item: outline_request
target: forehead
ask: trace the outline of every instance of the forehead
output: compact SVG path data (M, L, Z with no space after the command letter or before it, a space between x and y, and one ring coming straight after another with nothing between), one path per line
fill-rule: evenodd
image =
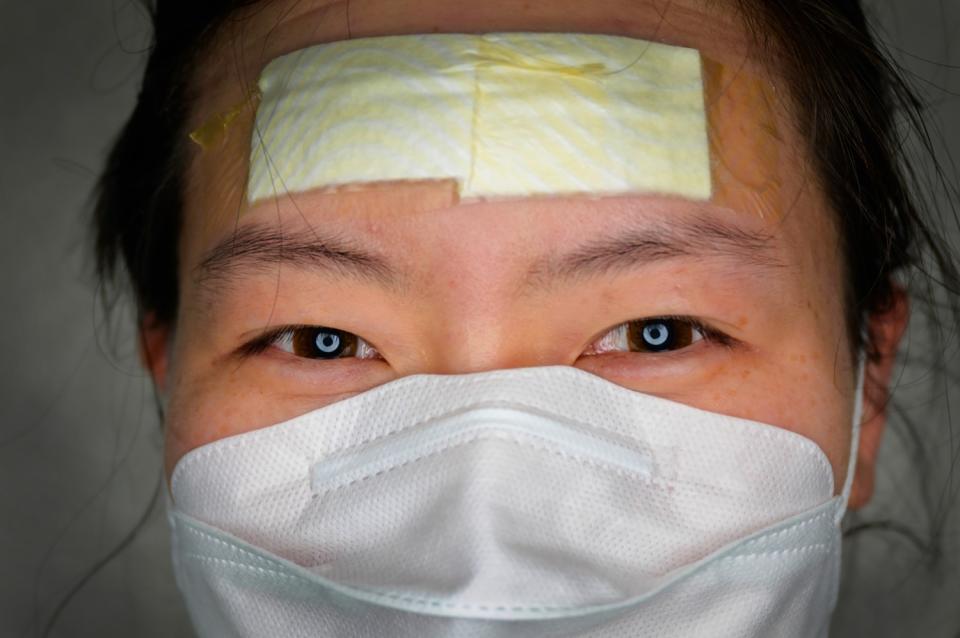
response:
M738 179L715 180L714 188L723 195L724 207L753 209L753 214L780 210L784 201L795 199L801 157L790 137L789 126L781 126L785 113L771 107L777 81L752 51L742 23L730 10L718 10L714 4L690 2L661 3L609 0L586 3L558 0L517 4L495 0L481 4L433 0L355 0L350 3L302 0L298 2L272 2L229 23L195 77L199 97L188 125L190 131L220 114L236 110L225 139L202 151L194 147L187 182L187 210L181 255L197 256L249 212L246 191L255 107L243 101L267 64L278 57L316 44L352 38L428 32L567 31L620 35L695 48L705 56L704 85L722 101L711 112L711 153L723 157L722 168ZM379 187L367 198L344 198L367 203L358 210L383 214L436 209L456 205L458 199L448 183L424 184L415 191ZM555 206L577 206L577 201L557 198ZM259 216L270 216L269 207L260 206ZM788 174L790 184L782 184L781 173ZM777 183L776 194L769 189L771 179Z
M482 3L452 0L273 0L256 3L247 10L241 10L222 27L195 76L207 89L216 84L227 90L233 81L223 73L227 67L248 78L255 78L268 62L282 55L319 43L389 35L433 33L480 33L494 31L582 32L626 36L699 49L711 57L726 61L737 61L756 71L764 68L762 58L751 55L754 48L744 23L732 9L735 4L701 0L593 0L588 3L577 0L487 0Z

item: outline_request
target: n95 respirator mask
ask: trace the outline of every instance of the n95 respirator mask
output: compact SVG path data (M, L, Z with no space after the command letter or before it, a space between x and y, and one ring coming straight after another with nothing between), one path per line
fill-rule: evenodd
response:
M824 452L811 440L782 428L710 412L629 390L572 367L540 367L448 376L408 376L280 424L213 442L185 454L172 472L169 503L176 577L200 636L343 637L722 636L825 636L837 594L840 559L840 527L851 479L835 497L832 468ZM853 458L862 407L862 361L858 375Z

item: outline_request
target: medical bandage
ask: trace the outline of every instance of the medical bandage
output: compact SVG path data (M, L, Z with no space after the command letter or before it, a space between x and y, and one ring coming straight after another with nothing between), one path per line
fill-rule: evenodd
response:
M619 36L559 33L494 33L402 35L341 41L313 46L275 59L264 69L258 85L262 96L257 112L250 160L248 198L251 202L319 188L399 180L456 180L460 199L543 195L655 193L705 200L711 197L711 166L700 52L695 50Z

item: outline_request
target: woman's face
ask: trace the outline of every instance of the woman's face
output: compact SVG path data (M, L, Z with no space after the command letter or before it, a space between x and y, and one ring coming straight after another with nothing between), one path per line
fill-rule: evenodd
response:
M252 11L219 41L196 75L200 91L192 127L240 102L266 62L282 54L324 41L401 33L515 31L573 31L618 34L696 48L737 73L728 77L712 125L727 174L722 197L707 202L652 196L526 198L494 202L459 202L452 182L371 185L348 192L313 191L248 205L244 199L253 111L243 110L220 145L193 149L180 251L181 300L167 364L157 349L154 373L170 399L165 443L168 475L183 454L210 441L275 424L405 375L423 373L453 374L522 366L573 365L628 388L712 411L774 424L809 437L824 450L841 485L849 450L854 378L845 332L840 239L820 188L810 175L802 145L783 106L784 84L762 63L736 15L690 2L646 3L636 0L455 2L448 0L282 0ZM316 334L304 329L293 338L249 347L260 335L295 325L331 327L352 334L376 350L331 360L311 358L308 344ZM676 347L656 353L643 336L647 318L690 316L726 338L714 338L677 320L658 327L672 331ZM670 229L671 256L645 248L653 225ZM632 320L632 346L604 335ZM223 242L248 240L255 231L261 242L233 251ZM337 247L350 246L351 260L334 255ZM596 253L597 247L616 248L619 257ZM283 238L282 252L266 238ZM855 487L851 506L864 500Z

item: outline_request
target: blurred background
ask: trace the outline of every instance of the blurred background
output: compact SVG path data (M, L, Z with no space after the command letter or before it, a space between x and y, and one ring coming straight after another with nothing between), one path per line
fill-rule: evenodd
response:
M149 39L149 21L137 3L123 0L0 0L0 269L6 300L0 307L0 636L39 637L55 613L52 636L190 636L189 624L172 577L163 500L152 501L159 485L161 437L151 387L138 365L129 307L118 307L107 317L98 301L86 236L91 192L108 147L134 105ZM862 520L893 519L927 544L930 530L941 529L942 553L931 572L907 534L891 527L863 532L844 545L850 578L843 583L834 636L960 636L960 505L950 457L960 438L960 362L955 325L942 334L930 334L915 320L905 343L914 354L931 347L945 352L951 368L943 375L932 375L922 358L904 357L898 367L895 400L901 413L915 421L932 455L918 460L903 429L892 426L882 448L878 494ZM875 0L868 3L877 32L930 103L929 121L947 177L960 186L960 174L950 158L960 158L960 3L955 0Z

